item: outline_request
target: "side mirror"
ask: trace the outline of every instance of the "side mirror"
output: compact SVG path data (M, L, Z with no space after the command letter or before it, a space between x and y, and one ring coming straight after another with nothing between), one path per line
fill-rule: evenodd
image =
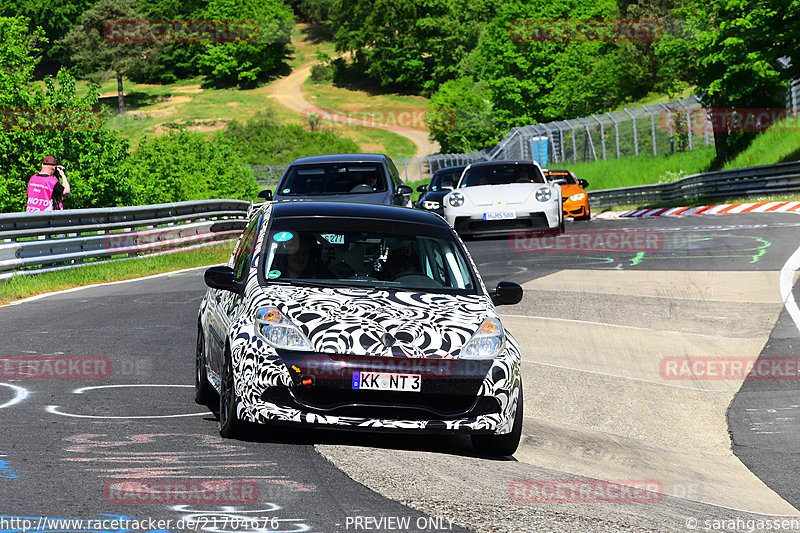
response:
M518 303L521 301L523 294L523 290L521 286L513 282L501 281L496 287L495 291L490 291L490 296L494 305L513 305Z
M408 196L412 195L414 191L413 190L410 186L406 185L402 185L397 188L397 194L398 194L402 196Z
M589 185L589 183L587 180L583 179L579 179L578 182L580 186L584 189L588 189Z
M418 192L423 193L427 191L427 185L424 184L419 186L416 189Z
M240 285L238 280L236 279L234 270L228 266L215 266L206 270L204 274L204 281L207 286L214 289L226 290L237 293L240 293Z
M451 182L443 182L441 186L440 185L440 190L454 190L454 184Z
M271 201L273 198L273 194L270 188L259 192L258 197L264 200L265 201Z

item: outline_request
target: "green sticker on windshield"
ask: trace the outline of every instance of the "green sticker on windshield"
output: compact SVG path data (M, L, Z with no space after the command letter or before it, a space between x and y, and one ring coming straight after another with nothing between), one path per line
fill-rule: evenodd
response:
M290 189L286 188L288 189L283 189L282 193L285 194L289 194L291 191L291 189Z
M279 270L272 270L267 273L267 278L270 279L274 279L280 277L281 273Z
M273 240L276 242L286 242L292 239L294 235L290 232L286 231L282 231L277 233L273 236Z

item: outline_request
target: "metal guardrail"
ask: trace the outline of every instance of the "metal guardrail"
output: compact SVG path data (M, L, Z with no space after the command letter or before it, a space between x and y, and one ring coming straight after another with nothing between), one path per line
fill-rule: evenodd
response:
M649 205L718 198L746 198L759 195L793 193L800 193L800 161L794 162L696 174L669 183L600 190L589 192L590 207L594 210L615 206L632 205L644 207Z
M174 252L232 240L238 236L246 224L251 202L236 200L202 200L176 203L114 208L82 209L29 213L12 213L0 214L0 279L18 275L75 267L91 260L106 260L146 254Z

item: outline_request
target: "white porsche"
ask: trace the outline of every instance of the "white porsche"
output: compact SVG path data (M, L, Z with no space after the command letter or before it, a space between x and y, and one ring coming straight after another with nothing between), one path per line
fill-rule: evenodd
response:
M473 163L465 168L454 190L446 195L443 200L444 218L461 236L468 236L504 233L514 230L546 231L561 234L564 230L560 185L546 180L539 164L532 161L488 161Z

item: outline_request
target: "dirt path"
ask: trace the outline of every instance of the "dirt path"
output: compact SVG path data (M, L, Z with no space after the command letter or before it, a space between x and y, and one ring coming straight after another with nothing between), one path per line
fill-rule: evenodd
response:
M404 127L385 124L364 124L362 120L356 118L343 116L334 110L326 110L310 104L305 98L302 90L304 82L310 77L311 64L306 64L296 69L289 75L275 81L271 84L270 96L274 98L276 102L285 107L299 113L305 114L316 112L325 120L330 119L338 122L370 127L390 131L407 138L413 142L417 148L415 157L422 157L440 152L439 143L428 140L428 132Z

